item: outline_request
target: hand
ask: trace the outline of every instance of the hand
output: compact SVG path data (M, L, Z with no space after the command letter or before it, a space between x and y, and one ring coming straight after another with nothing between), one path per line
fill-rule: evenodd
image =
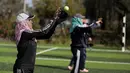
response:
M98 23L102 24L103 23L102 19L104 18L98 18Z
M90 38L89 36L88 41L91 42L92 40L91 36Z

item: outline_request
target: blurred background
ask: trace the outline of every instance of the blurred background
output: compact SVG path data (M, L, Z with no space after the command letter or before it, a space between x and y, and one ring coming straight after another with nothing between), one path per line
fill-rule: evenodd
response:
M89 73L130 73L130 20L130 0L0 0L0 73L12 73L13 66L16 59L17 52L16 47L15 41L14 40L14 36L15 22L17 14L24 12L35 15L35 17L33 20L33 25L34 29L40 29L40 28L45 26L48 22L48 20L52 19L54 13L58 7L62 7L66 5L70 8L68 12L69 16L66 21L65 21L58 25L55 31L55 32L51 38L47 40L42 40L38 41L37 51L36 56L36 60L34 73L60 73L58 72L65 73L70 73L70 72L67 68L68 65L72 56L72 54L70 50L70 43L71 43L69 31L71 24L71 19L76 13L80 13L93 21L97 21L99 17L103 18L103 23L100 28L94 29L93 30L94 37L92 42L94 45L93 47L87 48L87 55L86 68L89 69ZM124 46L125 50L122 52L123 45L122 42L123 32L123 28L126 35L127 36L123 39L126 43ZM40 19L43 19L42 23L40 26L39 23ZM126 26L124 27L123 21L126 21ZM126 17L126 20L123 20L124 17Z
M0 8L1 6L0 13L0 40L3 41L10 41L12 42L14 37L13 34L14 36L15 19L17 14L21 12L25 12L29 13L37 15L36 16L34 20L34 25L32 26L36 29L40 28L40 26L46 26L43 24L44 25L39 25L39 21L40 19L44 19L43 23L47 23L48 19L51 19L54 14L54 13L58 7L62 7L66 5L68 5L70 8L69 12L68 10L69 16L69 18L64 22L59 25L56 30L54 35L48 40L42 41L38 41L39 43L41 42L47 44L54 44L69 45L70 43L70 37L69 30L71 23L71 18L74 14L79 13L80 13L84 15L92 20L96 20L100 17L104 18L103 19L103 23L101 27L102 28L94 29L93 32L95 36L94 40L94 44L109 46L113 46L120 47L122 46L122 34L123 20L123 16L125 16L126 14L127 20L126 18L127 23L126 28L126 48L129 49L130 43L130 24L130 13L129 15L130 9L130 0L0 0Z

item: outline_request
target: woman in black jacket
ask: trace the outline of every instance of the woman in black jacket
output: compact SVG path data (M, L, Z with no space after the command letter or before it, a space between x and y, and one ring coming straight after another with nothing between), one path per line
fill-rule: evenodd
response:
M62 11L59 9L56 13L53 19L51 20L50 20L49 24L48 24L43 28L39 30L35 31L34 29L33 31L32 25L32 21L31 19L35 16L30 16L24 13L22 13L17 16L17 20L16 21L17 23L15 29L15 37L17 49L18 52L16 61L15 62L13 69L13 73L33 73L34 71L35 60L36 54L36 50L37 44L36 39L49 39L52 35L54 32L57 25L58 24L66 19L68 15L67 14L66 12Z
M81 15L81 14L76 14L72 19L72 24L70 29L71 45L70 44L71 48L71 51L73 55L72 60L71 58L71 63L69 67L68 65L68 69L73 71L71 71L71 73L75 73L86 72L90 72L85 68L86 54L86 48L88 47L87 43L88 45L88 39L89 41L91 36L92 38L92 32L91 28L94 28L99 27L101 21L97 21L91 24L92 25L84 24L83 23L85 18L86 17ZM74 65L74 67L71 66L73 63ZM85 23L87 23L86 21L85 19Z

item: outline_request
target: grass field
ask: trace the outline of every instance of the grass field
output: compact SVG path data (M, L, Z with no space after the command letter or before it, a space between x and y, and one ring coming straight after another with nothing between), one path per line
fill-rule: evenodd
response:
M98 50L93 49L91 50L87 50L87 55L86 68L90 69L89 70L89 73L130 73L130 52L121 52L117 50L117 51L106 50L101 49L103 50L96 49ZM68 65L71 57L72 55L69 48L56 47L50 46L48 47L38 46L37 51L36 63L35 68L35 73L70 73L70 72L67 68ZM0 73L12 73L12 69L14 62L16 58L17 53L15 45L11 45L7 44L8 45L2 45L1 43L0 48Z

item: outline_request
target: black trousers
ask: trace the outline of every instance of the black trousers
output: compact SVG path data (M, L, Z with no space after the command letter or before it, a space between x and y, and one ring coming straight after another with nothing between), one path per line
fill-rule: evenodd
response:
M71 51L73 55L74 65L74 67L72 71L70 72L73 73L80 73L80 70L83 70L85 67L86 53L86 48L75 48L71 47Z
M73 66L74 64L74 58L73 55L70 61L69 66Z
M13 73L34 73L34 69L20 69L16 67L13 68Z

